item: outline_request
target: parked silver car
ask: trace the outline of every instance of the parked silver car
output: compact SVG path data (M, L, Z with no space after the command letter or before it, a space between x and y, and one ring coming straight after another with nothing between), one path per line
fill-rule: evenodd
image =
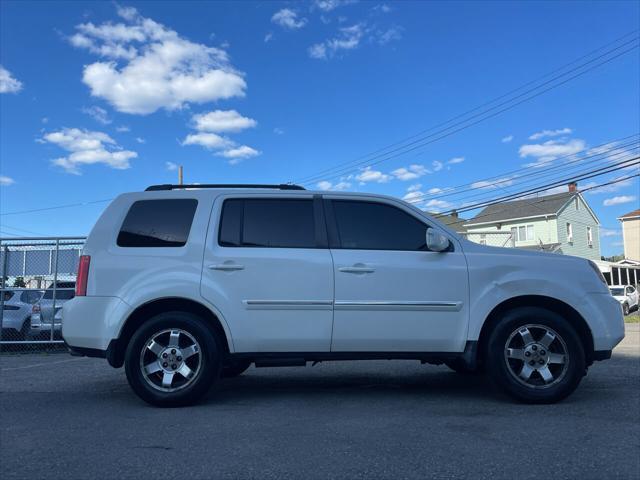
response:
M2 339L9 341L18 341L25 340L30 330L30 319L32 312L32 306L39 301L43 294L42 290L24 290L20 291L6 290L4 293L4 300L2 316Z
M30 320L30 336L35 337L50 335L53 321L53 329L55 337L60 335L62 324L62 307L65 302L75 297L75 282L60 281L56 283L55 296L55 308L54 305L54 287L50 286L39 301L33 305Z

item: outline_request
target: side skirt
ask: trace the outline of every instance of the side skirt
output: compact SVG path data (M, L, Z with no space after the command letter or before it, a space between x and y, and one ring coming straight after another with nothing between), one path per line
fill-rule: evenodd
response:
M251 361L258 367L297 366L304 366L309 362L317 363L327 361L370 360L418 360L423 363L440 364L450 360L461 359L470 367L475 367L477 360L477 341L467 341L464 352L256 352L236 353L228 355L229 361Z

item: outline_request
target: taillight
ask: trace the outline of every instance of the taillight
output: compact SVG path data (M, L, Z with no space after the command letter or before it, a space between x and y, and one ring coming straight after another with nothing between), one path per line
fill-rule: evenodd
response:
M32 314L35 314L40 313L41 309L39 304L34 304L32 307Z
M91 256L87 255L82 255L79 260L78 272L77 274L75 296L86 296L88 276Z

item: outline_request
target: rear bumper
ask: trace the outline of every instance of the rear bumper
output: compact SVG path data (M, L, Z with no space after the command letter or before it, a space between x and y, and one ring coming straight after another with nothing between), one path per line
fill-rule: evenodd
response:
M118 337L122 319L126 317L130 307L117 297L85 296L87 297L77 297L64 303L62 317L62 335L67 344L76 350L83 349L87 351L96 350L106 352L112 339Z

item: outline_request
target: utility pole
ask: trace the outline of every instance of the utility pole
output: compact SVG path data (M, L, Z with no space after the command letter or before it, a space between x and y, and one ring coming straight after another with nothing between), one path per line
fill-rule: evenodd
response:
M179 166L178 169L178 184L181 185L183 184L183 166Z

